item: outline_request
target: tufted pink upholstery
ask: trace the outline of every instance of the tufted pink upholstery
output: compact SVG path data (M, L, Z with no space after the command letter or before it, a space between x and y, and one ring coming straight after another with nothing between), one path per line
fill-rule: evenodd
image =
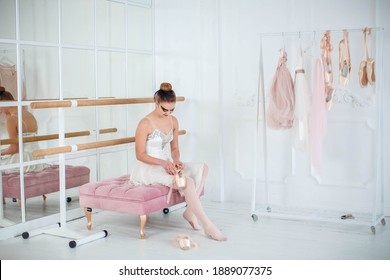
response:
M145 185L133 186L128 184L129 175L126 175L116 178L107 179L99 182L92 182L84 185L79 188L80 204L81 207L86 207L119 212L124 212L133 214L144 215L169 207L184 201L184 197L181 197L179 193L175 190L173 192L169 204L166 202L169 189L165 186L161 185L157 185L143 186Z
M25 199L59 191L60 178L59 177L59 165L53 165L39 172L27 173L24 174L24 183ZM90 170L88 167L82 166L74 166L66 165L65 167L66 181L65 179L66 189L77 187L89 182ZM19 173L13 173L9 174L2 174L3 197L10 198L16 198L20 199L20 178Z
M108 179L98 182L93 182L80 186L79 190L80 206L84 208L87 220L87 227L90 231L92 227L91 214L93 208L140 215L140 238L143 239L146 235L144 231L148 213L160 210L165 210L174 205L186 201L177 190L173 190L169 203L167 203L167 195L169 191L168 187L161 185L146 185L133 186L128 184L129 175Z

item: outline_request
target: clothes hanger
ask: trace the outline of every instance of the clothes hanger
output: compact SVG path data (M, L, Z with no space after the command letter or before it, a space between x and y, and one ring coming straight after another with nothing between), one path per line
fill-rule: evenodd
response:
M0 60L0 65L5 66L14 66L15 64L14 62L9 59L6 55L3 55L1 59Z

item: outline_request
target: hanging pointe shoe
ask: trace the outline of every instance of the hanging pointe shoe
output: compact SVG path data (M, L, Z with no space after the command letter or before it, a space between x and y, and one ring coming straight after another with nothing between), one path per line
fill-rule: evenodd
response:
M361 87L363 88L367 87L368 82L367 71L367 63L364 59L363 61L361 61L359 68L359 82Z
M369 58L366 63L366 69L368 82L372 85L374 85L376 80L375 75L375 60L373 58Z
M218 241L226 241L227 239L227 237L222 234L215 226L216 225L210 225L204 229L205 234L211 238Z
M343 39L340 41L339 46L339 81L340 85L344 86L348 84L350 77L351 68L350 55L349 45L348 32L344 31Z
M201 228L199 224L195 215L187 208L184 212L183 214L183 218L188 221L188 222L194 230L200 230Z

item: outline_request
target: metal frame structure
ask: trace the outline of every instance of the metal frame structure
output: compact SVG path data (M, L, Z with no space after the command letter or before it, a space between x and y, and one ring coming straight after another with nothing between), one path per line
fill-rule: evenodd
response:
M305 208L305 206L292 208L285 205L274 205L270 202L269 195L270 186L268 156L269 144L267 135L266 118L266 95L264 87L264 71L263 40L267 37L279 37L283 39L283 45L285 36L292 36L300 38L303 33L322 34L325 30L300 31L294 32L264 33L260 34L259 67L258 95L257 100L255 141L254 154L255 156L253 170L252 195L251 209L252 213L252 220L257 221L260 216L267 216L285 219L304 220L369 226L374 235L376 232L376 226L379 224L385 225L384 210L383 162L383 58L383 39L384 29L379 27L370 29L376 33L376 70L375 99L376 127L374 141L375 148L374 155L375 160L372 196L371 198L372 208L370 213L363 213L356 215L355 219L346 220L340 219L340 213L332 210L316 209ZM264 181L258 177L258 169L261 162L264 166ZM349 32L362 32L362 29L346 29L342 30L331 30L332 33L340 33L346 30ZM260 194L265 203L257 203L257 198ZM259 193L259 184L263 184L264 188L263 192ZM258 156L262 150L264 158ZM259 140L263 141L261 146Z

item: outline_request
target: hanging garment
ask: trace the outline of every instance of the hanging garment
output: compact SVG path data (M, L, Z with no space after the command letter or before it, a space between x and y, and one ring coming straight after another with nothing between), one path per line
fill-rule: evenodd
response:
M267 112L267 124L269 128L276 129L287 129L293 127L294 113L294 105L295 101L294 92L294 84L290 73L285 64L287 60L287 54L283 49L283 55L279 60L276 72L273 79L270 91L270 100Z
M345 86L347 85L350 79L351 65L350 51L349 44L348 32L344 30L343 33L343 38L339 43L339 81L340 85Z
M295 108L294 112L293 133L293 144L296 149L303 152L308 151L309 144L308 120L310 109L310 99L308 86L303 65L302 49L299 48L298 52L296 68L295 69L294 89L295 97Z
M324 82L325 88L324 86L325 101L328 109L330 109L332 104L333 95L334 95L333 81L332 58L331 53L333 49L333 48L330 42L330 31L326 31L323 36L321 40L320 47L322 51L321 57L324 69Z
M16 66L14 65L1 65L0 63L0 86L3 86L7 91L11 93L15 100L18 100L17 81L17 75ZM26 96L26 93L25 84L23 81L22 88L22 99L24 100Z
M310 119L309 123L311 155L311 163L314 168L319 168L322 160L323 141L326 134L327 125L326 112L327 112L326 107L324 92L325 83L324 82L324 70L321 59L317 59L315 63L314 73L312 102L310 114Z

